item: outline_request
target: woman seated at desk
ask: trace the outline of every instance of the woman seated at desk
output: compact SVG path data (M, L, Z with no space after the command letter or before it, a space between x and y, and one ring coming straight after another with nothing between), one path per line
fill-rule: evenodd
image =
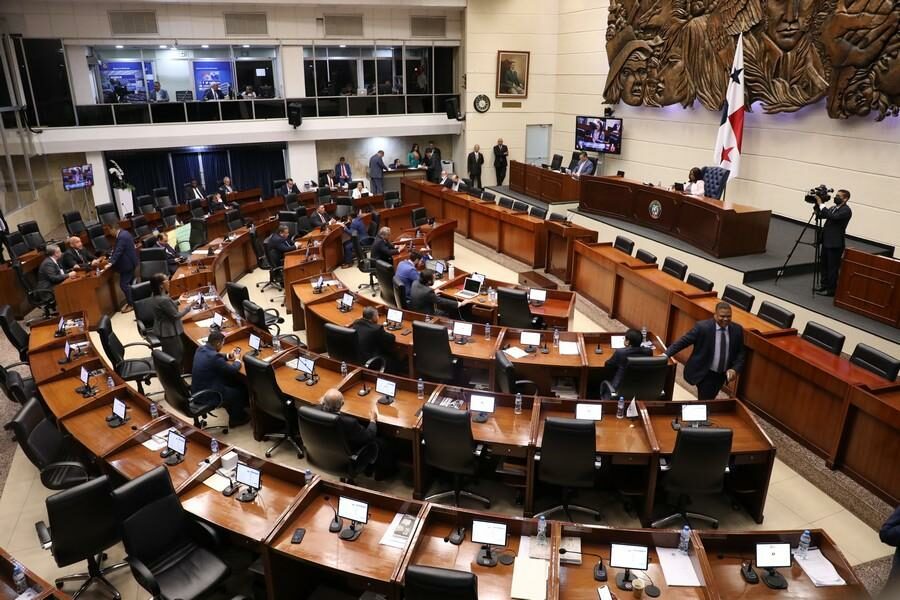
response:
M702 170L698 167L693 167L689 173L689 180L686 185L685 183L684 192L691 195L700 196L704 196L705 194Z
M369 190L364 187L363 181L358 181L357 186L352 192L352 199L359 199L370 194Z

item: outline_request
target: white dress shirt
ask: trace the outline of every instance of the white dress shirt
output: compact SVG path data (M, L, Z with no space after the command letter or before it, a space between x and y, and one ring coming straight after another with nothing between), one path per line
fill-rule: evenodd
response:
M705 196L704 183L702 179L692 183L690 182L685 184L685 192L691 195L701 196Z

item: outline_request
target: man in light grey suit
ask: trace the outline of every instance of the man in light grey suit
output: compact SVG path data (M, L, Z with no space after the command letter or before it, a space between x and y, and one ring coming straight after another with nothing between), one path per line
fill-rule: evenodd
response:
M384 150L380 150L369 159L368 173L371 184L371 190L374 195L379 195L384 193L384 172L388 170L383 160Z
M575 168L573 172L574 176L580 176L584 174L592 175L594 168L593 163L589 160L586 153L582 152L580 155L580 159Z

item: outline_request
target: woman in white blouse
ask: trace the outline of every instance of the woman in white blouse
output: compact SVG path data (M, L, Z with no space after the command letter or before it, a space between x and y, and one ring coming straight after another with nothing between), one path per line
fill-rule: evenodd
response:
M685 193L698 196L704 196L705 194L703 177L702 176L702 169L695 167L689 171L689 180L685 187Z
M356 188L352 192L352 198L357 199L361 198L365 194L369 194L369 190L365 188L363 182L359 181Z

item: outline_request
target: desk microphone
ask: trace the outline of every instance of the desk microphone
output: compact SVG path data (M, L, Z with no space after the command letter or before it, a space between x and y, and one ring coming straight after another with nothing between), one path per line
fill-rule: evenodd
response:
M363 397L367 395L371 391L367 384L365 380L363 380L362 384L362 388L357 392L359 397Z
M549 348L545 339L542 346L541 347L541 353L544 354L549 354Z
M334 533L339 533L343 529L343 525L342 520L339 516L337 510L329 501L329 496L324 497L325 502L333 511L334 515L333 519L329 525L329 532Z
M600 343L598 343L595 348L594 351L595 354L602 354L602 350L603 351Z
M604 565L602 556L598 554L593 554L584 552L570 551L565 548L559 548L559 554L562 555L569 553L575 554L579 554L583 556L590 556L598 558L597 564L594 566L593 575L595 581L602 582L607 581L608 577L605 565Z
M444 539L445 544L448 542L454 545L460 545L464 541L465 537L466 530L465 526L461 526L455 527Z

